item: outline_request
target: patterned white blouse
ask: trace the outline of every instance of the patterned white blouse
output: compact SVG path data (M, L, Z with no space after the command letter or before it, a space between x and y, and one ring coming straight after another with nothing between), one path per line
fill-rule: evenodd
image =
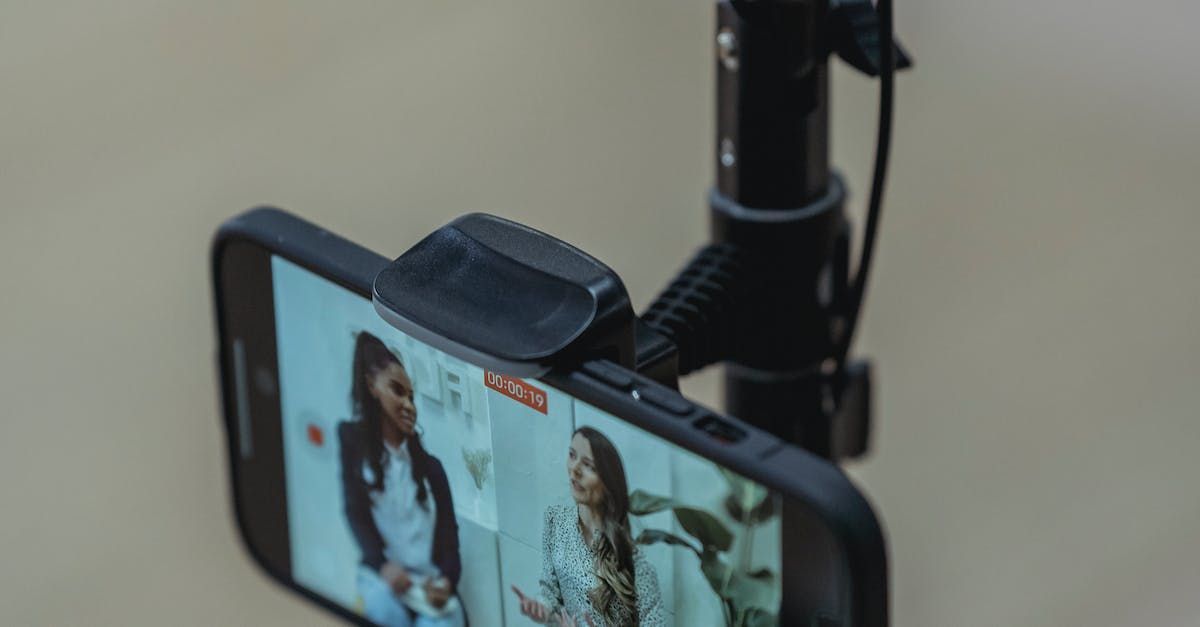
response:
M589 616L596 627L634 627L629 610L621 606L621 619L617 625L608 626L599 611L592 607L587 594L599 584L594 573L594 553L584 540L581 530L576 505L550 505L546 510L543 531L542 575L540 583L543 602L552 613L563 611L576 619L580 625L586 625L583 615ZM647 627L661 627L664 623L661 595L655 571L639 547L634 545L634 573L639 625Z

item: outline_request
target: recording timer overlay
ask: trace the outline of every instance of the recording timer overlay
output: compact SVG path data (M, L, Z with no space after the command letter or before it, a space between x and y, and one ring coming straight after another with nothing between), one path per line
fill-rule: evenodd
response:
M484 382L486 386L543 414L547 414L547 397L544 391L520 379L505 376L489 371L485 371Z

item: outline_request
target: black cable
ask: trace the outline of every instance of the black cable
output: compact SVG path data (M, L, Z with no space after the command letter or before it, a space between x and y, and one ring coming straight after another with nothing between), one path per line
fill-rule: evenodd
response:
M892 6L892 0L878 0L880 51L880 102L876 152L861 255L852 287L844 331L834 356L839 368L844 364L851 345L863 304L880 216L885 183L890 144L893 101L895 63Z

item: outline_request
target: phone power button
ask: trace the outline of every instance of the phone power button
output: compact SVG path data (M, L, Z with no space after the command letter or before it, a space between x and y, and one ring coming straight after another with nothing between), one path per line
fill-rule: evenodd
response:
M643 400L659 408L680 416L686 415L690 413L692 408L692 404L682 397L678 395L668 391L653 387L646 387L639 389L639 397Z
M588 362L583 365L582 370L589 375L613 387L623 390L628 390L633 386L634 382L633 377L619 370L606 365L600 362Z

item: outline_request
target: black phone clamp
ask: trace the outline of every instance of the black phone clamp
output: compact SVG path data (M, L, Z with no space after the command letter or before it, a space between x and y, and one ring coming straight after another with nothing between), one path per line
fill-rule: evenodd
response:
M618 276L604 264L576 248L542 232L496 216L478 213L464 215L431 233L377 274L371 295L376 311L392 326L429 345L493 371L510 376L533 377L591 359L607 359L630 368L635 367L635 319L625 287Z
M604 357L675 388L678 376L715 363L726 362L725 401L727 412L833 461L860 456L867 450L871 419L871 366L847 356L861 308L882 193L890 133L892 75L912 62L892 35L891 0L753 0L717 0L716 69L717 80L716 184L709 198L712 242L700 250L640 318L635 318L624 285L611 269L582 251L536 230L487 214L465 215L431 234L380 272L374 283L373 299L377 312L393 326L433 346L503 374L532 376ZM829 81L828 60L833 53L881 81L879 140L861 260L851 277L851 224L844 209L845 185L828 164Z

